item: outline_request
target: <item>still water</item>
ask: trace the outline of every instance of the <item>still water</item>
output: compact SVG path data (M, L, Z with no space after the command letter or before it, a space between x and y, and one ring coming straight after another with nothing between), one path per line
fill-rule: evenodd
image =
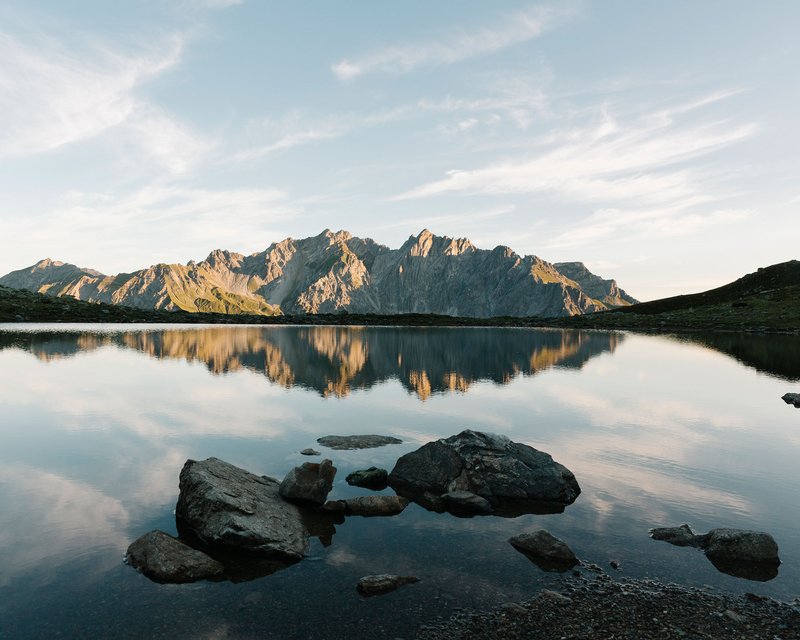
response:
M559 577L541 571L507 543L508 537L543 527L567 542L581 559L601 565L616 576L644 577L735 592L749 591L788 600L800 595L800 411L780 401L786 391L800 391L800 339L792 337L706 336L693 339L614 333L543 330L287 327L0 326L0 638L411 638L418 627L463 608L482 608L529 598ZM374 465L390 470L399 455L467 428L498 433L545 451L574 472L584 492L562 514L464 518L429 512L412 503L399 517L346 519L327 548L313 538L309 558L275 574L246 582L201 582L188 585L157 585L121 562L129 542L155 527L174 534L179 472L185 460L215 456L252 471L280 478L306 458L297 451L310 446L323 452L339 469L331 498L364 494L343 481L348 472ZM699 551L649 540L648 528L686 523L701 533L717 526L764 530L776 537L783 562L776 578L763 584L721 574ZM421 582L382 597L362 599L354 588L359 576L378 573L416 574ZM372 433L397 436L404 444L357 451L332 451L315 443L320 436ZM608 568L610 559L621 563L620 573Z

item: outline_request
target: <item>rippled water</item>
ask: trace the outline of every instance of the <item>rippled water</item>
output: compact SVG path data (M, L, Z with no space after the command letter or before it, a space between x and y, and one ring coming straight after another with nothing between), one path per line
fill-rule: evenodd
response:
M707 336L689 340L618 333L485 329L74 326L51 327L14 325L0 331L0 637L318 638L411 637L419 625L447 616L457 607L485 607L529 597L554 580L509 546L507 537L542 527L566 541L582 559L608 567L609 559L620 561L623 575L767 594L787 600L800 594L800 464L800 412L780 401L784 392L800 390L800 340L790 337ZM390 469L399 455L467 428L496 432L546 451L574 472L584 492L563 514L462 518L428 512L413 503L402 515L386 518L351 518L339 527L329 548L314 540L309 558L273 575L241 583L156 584L121 563L128 543L155 527L173 533L178 474L185 459L215 456L258 473L280 477L305 459L296 452L310 446L323 451L340 468L331 498L362 494L343 481L349 471L374 465ZM685 523L700 533L720 525L769 531L779 543L783 561L777 579L761 584L718 573L700 552L649 540L648 528ZM386 572L418 575L421 582L380 598L362 599L353 586L361 575ZM394 434L405 443L361 451L330 451L315 443L323 434Z

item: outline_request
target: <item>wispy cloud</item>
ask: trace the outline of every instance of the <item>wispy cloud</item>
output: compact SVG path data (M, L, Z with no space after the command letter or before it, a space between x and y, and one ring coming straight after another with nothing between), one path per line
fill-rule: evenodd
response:
M536 38L559 21L574 14L574 10L571 5L557 7L533 7L524 12L508 16L504 21L493 27L471 31L463 29L445 34L435 41L419 42L411 44L399 45L376 51L351 59L345 58L330 67L332 71L340 80L350 80L369 73L404 74L421 67L456 63L463 60L497 52L507 48Z
M719 94L706 99L641 115L629 122L619 122L604 108L600 109L600 118L591 124L555 132L532 144L534 152L519 160L509 160L473 170L452 170L442 179L419 186L393 198L404 200L456 193L471 194L526 194L551 191L573 200L614 202L632 201L654 205L694 204L707 197L694 181L694 172L686 168L676 169L678 165L739 142L753 135L759 127L754 123L738 124L727 121L718 121L684 124L676 117L729 95Z
M101 41L91 39L90 44L80 49L66 46L54 37L32 36L24 39L0 32L0 119L4 123L0 133L0 157L16 157L53 151L72 144L96 138L115 128L144 154L170 172L180 173L211 145L166 112L138 96L137 91L146 82L178 67L184 47L184 37L179 34L145 44L135 51L118 50Z

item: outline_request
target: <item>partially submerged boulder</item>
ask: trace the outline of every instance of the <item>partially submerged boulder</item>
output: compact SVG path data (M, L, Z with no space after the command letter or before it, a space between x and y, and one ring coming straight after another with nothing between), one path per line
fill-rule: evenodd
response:
M418 582L419 578L412 576L402 576L387 574L380 574L362 577L358 582L356 586L360 594L367 597L371 596L384 594L395 590L401 586Z
M195 549L160 530L155 530L141 536L129 546L125 558L126 562L153 580L168 583L184 583L223 576L225 570L222 564L201 551Z
M287 500L322 505L326 500L328 494L331 490L337 469L333 465L331 459L325 459L318 463L307 462L290 470L281 483L279 489L279 494Z
M772 536L764 532L724 528L711 529L707 534L695 535L687 524L676 527L651 529L650 534L653 539L666 541L677 546L690 546L702 549L707 557L718 570L727 574L757 581L768 581L777 576L780 563L778 546Z
M546 453L520 443L513 442L504 436L466 430L457 435L428 443L400 458L389 476L389 483L396 492L417 500L427 493L438 496L457 491L468 491L487 500L499 515L518 515L522 513L556 512L575 501L581 490L573 473Z
M578 559L570 548L565 543L543 529L530 533L521 534L509 539L511 545L526 556L540 568L545 571L553 571L562 572L570 569L579 563Z
M346 477L346 481L349 485L380 490L387 486L388 473L387 470L372 466L367 469L354 471Z
M800 393L786 393L782 398L787 404L791 404L796 407L800 409Z
M317 451L312 448L305 448L298 452L302 455L309 456L315 456L322 455Z
M187 460L180 474L180 493L176 508L176 515L204 544L230 548L261 556L275 556L290 560L300 560L308 549L308 531L303 523L300 509L279 496L279 483L276 479L256 475L216 458L210 458L203 461Z
M399 444L403 441L394 437L378 435L355 435L345 436L331 435L317 439L318 443L326 447L336 450L347 450L375 448L391 444Z
M372 496L363 496L345 500L346 507L345 512L346 515L355 515L368 517L375 516L385 516L396 515L402 512L409 503L408 499L400 496L392 495L376 495Z

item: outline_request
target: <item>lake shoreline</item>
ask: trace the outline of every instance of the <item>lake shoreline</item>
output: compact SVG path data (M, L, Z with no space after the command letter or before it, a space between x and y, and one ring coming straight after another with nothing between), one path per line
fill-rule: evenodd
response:
M754 594L735 595L665 583L652 580L614 579L603 573L593 576L586 574L565 579L557 590L543 589L537 597L522 603L508 603L486 612L459 612L443 623L423 626L418 636L419 640L512 640L534 637L538 640L585 639L613 637L619 639L703 638L710 639L787 640L800 637L800 604L790 604Z

